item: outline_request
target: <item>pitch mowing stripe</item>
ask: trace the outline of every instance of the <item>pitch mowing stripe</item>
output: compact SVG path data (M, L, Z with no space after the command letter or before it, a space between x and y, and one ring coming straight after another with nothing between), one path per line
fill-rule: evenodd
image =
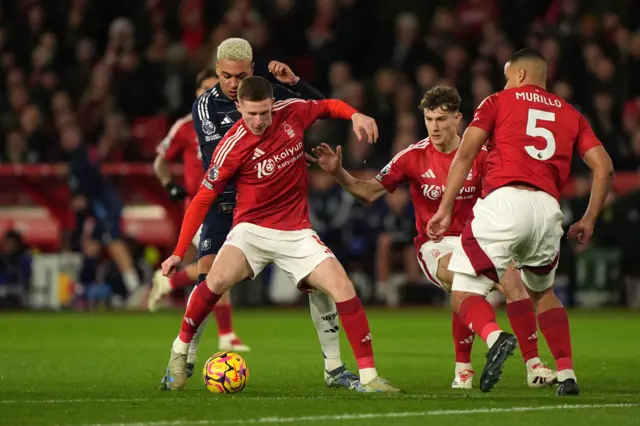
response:
M0 400L0 405L39 404L64 404L69 403L73 404L84 403L119 403L157 401L162 401L162 396L151 398L88 398L66 399L36 399L14 400ZM471 395L461 392L456 395L448 393L438 394L370 394L373 398L387 401L392 400L407 400L412 399L427 400L446 399L450 400L463 399L467 400L475 398ZM306 396L254 396L243 394L239 395L227 394L223 398L235 401L257 400L272 401L289 400L296 401L334 400L337 397L328 395ZM612 397L636 400L637 394L610 394L606 396L589 396L588 399L592 401L597 400L608 400ZM355 392L354 394L340 395L340 399L361 400L363 395ZM160 392L161 395L167 395L170 393L164 392ZM500 396L508 399L508 396Z
M75 403L108 403L112 402L116 403L121 402L144 402L149 400L146 398L116 398L114 399L56 399L28 400L0 400L0 405L3 404L52 404Z
M415 412L366 413L351 413L331 415L288 417L266 417L229 420L183 420L127 423L89 424L81 426L188 426L211 425L253 424L288 423L348 420L362 420L386 418L402 418L460 415L473 414L489 414L547 411L572 409L577 410L591 409L626 408L640 407L640 404L571 404L540 406L528 406L497 408L484 408L460 410L438 410Z

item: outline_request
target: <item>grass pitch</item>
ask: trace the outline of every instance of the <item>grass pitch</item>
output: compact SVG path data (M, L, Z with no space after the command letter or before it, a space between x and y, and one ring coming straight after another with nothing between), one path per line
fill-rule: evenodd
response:
M404 396L366 395L324 387L322 354L307 309L235 311L235 329L253 351L245 355L251 373L246 390L236 395L213 395L205 389L199 372L208 355L216 351L217 339L215 325L211 323L202 343L197 372L183 392L163 392L158 389L172 341L178 330L182 312L175 311L156 314L82 313L4 313L0 315L0 425L102 425L155 426L259 424L328 425L422 425L427 424L520 425L613 424L617 426L640 424L640 381L635 374L640 353L640 316L637 312L615 311L570 311L576 368L582 393L578 398L557 398L553 389L536 390L525 387L525 367L518 352L507 363L503 379L491 393L453 391L449 386L453 377L453 351L450 334L450 311L417 309L403 310L368 309L379 373L408 391ZM474 366L478 375L484 364L485 344L478 340L474 346ZM343 358L355 372L356 366L347 342L342 335ZM541 338L541 357L553 366L553 360ZM500 323L508 329L506 317L500 316Z

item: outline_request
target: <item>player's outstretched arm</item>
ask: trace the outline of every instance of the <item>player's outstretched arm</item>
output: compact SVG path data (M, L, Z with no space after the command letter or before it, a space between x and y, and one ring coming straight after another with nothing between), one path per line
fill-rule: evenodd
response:
M571 226L568 232L569 237L577 240L581 243L586 243L590 240L596 221L602 210L613 180L614 171L611 159L602 144L587 150L582 159L585 163L593 172L593 179L589 203L586 211L582 218L578 222Z
M342 149L339 145L334 152L329 145L323 143L311 151L318 157L314 162L324 171L333 175L341 186L360 202L366 203L370 203L381 197L386 191L383 185L375 179L366 180L361 180L356 178L343 168L342 163Z
M471 126L467 128L462 138L461 144L453 160L447 179L446 188L442 197L438 210L427 225L427 233L431 239L437 240L441 238L451 223L451 216L456 197L459 193L472 166L474 161L488 137L488 133L484 130L478 127Z
M318 100L325 99L325 96L319 91L307 83L295 74L287 64L277 61L271 61L268 65L268 69L275 77L279 82L287 86L286 89L291 92L291 95L301 97L305 99L309 99Z

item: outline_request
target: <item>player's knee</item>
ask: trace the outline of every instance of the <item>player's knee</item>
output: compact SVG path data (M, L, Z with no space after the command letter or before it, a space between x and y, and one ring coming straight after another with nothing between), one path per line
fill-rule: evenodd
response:
M341 302L349 300L356 296L356 292L353 284L345 275L345 277L338 279L334 281L328 286L327 291L331 297L335 302Z
M231 285L232 285L231 280L222 273L218 271L214 271L212 270L207 276L206 282L208 287L213 293L217 294L222 295L227 292Z
M507 303L515 302L529 298L529 294L523 283L519 281L517 282L512 282L504 284L501 286L496 286L496 288L504 294Z
M561 302L555 294L552 287L550 287L541 291L535 291L527 288L529 296L534 304L537 313L539 314L543 312L551 309L558 308L563 306Z

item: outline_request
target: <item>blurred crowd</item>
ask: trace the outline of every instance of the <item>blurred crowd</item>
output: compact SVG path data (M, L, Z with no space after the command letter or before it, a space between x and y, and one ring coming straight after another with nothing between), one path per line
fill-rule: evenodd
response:
M637 170L640 164L640 60L639 3L634 1L564 0L435 0L430 2L367 0L117 0L102 2L82 0L18 0L0 5L0 123L2 130L0 161L7 163L31 163L61 160L60 137L65 126L77 126L101 159L111 161L141 161L149 154L136 144L142 136L135 125L142 119L161 114L173 119L189 111L193 98L195 73L211 63L217 44L229 36L242 36L254 46L256 73L266 75L266 64L274 58L283 61L328 96L341 98L376 117L381 128L381 142L375 149L356 144L345 127L320 122L308 137L308 144L324 139L348 147L348 161L353 168L362 168L365 162L376 167L395 152L426 134L416 105L421 93L438 82L458 86L464 100L463 112L467 119L482 99L503 86L502 67L512 50L527 46L539 48L550 63L548 89L576 104L589 118L610 153L618 170Z
M270 0L17 0L0 4L0 163L12 164L65 161L61 137L79 132L95 158L104 161L151 161L156 153L141 146L148 133L143 126L155 117L166 117L165 132L173 120L191 111L196 73L212 63L217 44L230 36L247 38L254 48L255 74L266 76L269 60L281 60L328 97L340 98L377 119L381 137L377 146L358 143L346 123L318 121L304 138L309 147L322 142L345 146L345 166L370 177L399 151L427 135L417 103L423 92L437 84L455 85L463 97L461 132L482 99L503 87L503 65L513 51L526 46L538 48L549 62L548 89L571 102L586 115L614 161L616 170L640 171L640 1L626 0ZM379 283L374 289L387 287L394 264L399 264L408 283L422 281L411 244L414 232L413 213L406 191L401 190L371 206L361 206L339 189L330 177L312 172L310 202L315 229L348 265ZM581 202L567 200L567 212ZM586 170L576 161L574 175ZM588 190L578 194L575 200L582 200Z

